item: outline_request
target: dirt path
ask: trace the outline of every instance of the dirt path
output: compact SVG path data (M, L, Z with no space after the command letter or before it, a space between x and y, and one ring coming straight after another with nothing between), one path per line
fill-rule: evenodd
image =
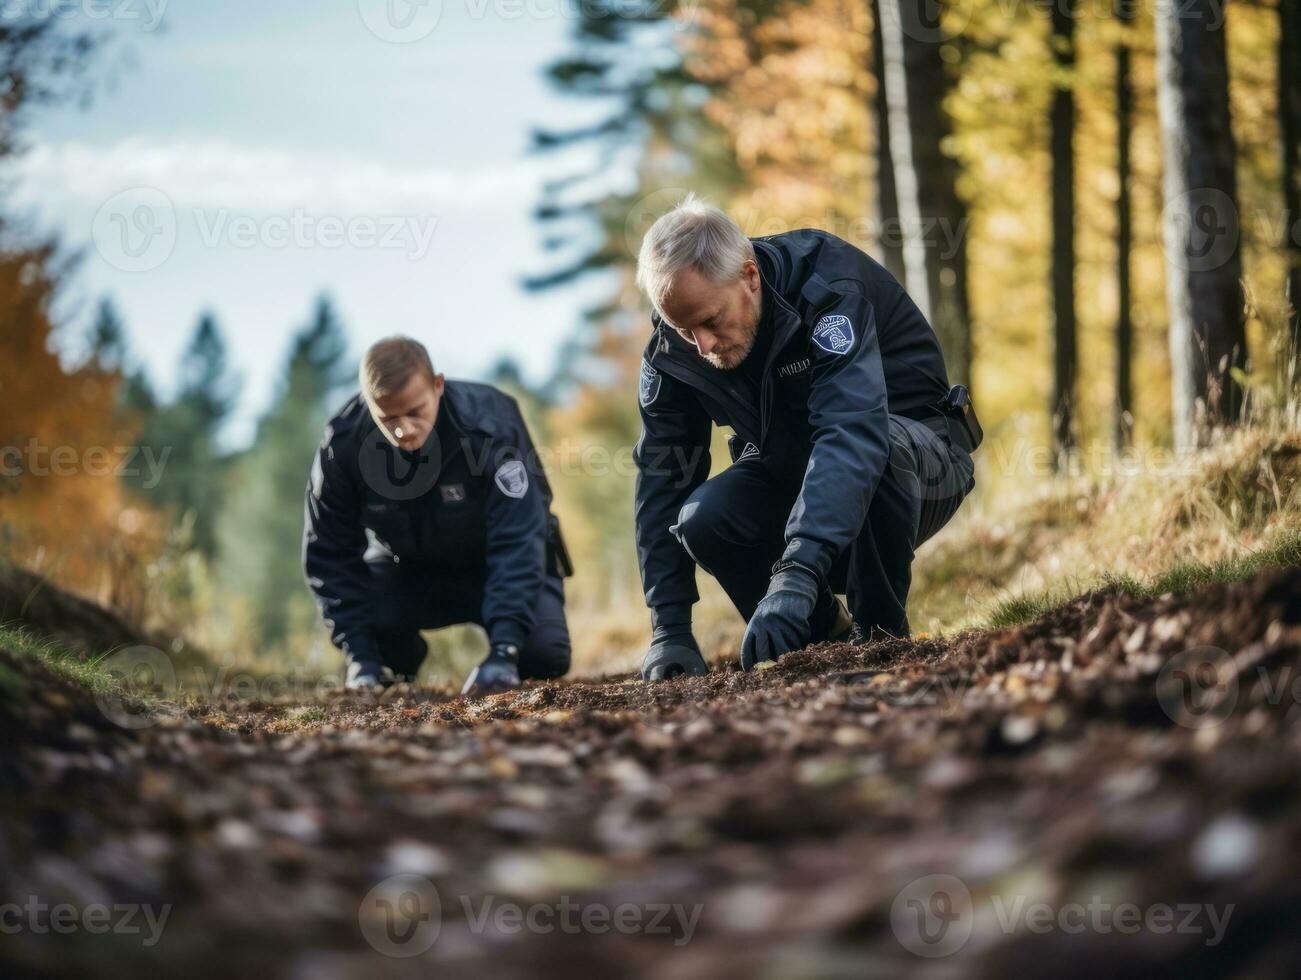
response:
M26 664L26 693L0 701L0 967L8 975L135 975L161 967L188 978L250 974L313 977L512 975L719 977L1209 975L1285 976L1301 967L1296 911L1301 897L1301 572L1288 571L1188 598L1151 602L1092 595L1031 626L941 640L813 648L749 676L730 669L648 688L633 678L547 684L471 703L431 689L394 689L378 699L338 694L309 702L210 701L133 731L114 725L92 699ZM35 905L70 907L71 931L58 932ZM92 931L90 908L107 906L111 929Z

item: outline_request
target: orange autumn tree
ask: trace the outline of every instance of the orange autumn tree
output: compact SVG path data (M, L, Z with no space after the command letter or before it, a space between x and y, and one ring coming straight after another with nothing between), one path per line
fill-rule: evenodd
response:
M52 347L51 306L63 271L52 244L28 250L10 242L0 249L0 431L0 533L6 557L62 584L122 608L136 604L128 598L133 590L128 570L138 569L151 549L150 520L126 504L118 474L123 464L140 464L129 457L130 432L115 410L120 374L91 364L67 368Z

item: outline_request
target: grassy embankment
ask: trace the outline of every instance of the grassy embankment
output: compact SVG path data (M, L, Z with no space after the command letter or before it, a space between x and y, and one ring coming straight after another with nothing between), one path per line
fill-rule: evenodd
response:
M1104 472L1026 480L1009 479L1010 457L996 446L980 460L985 491L972 496L954 523L919 551L909 612L915 630L933 633L1011 624L1033 618L1086 591L1109 588L1135 595L1184 594L1211 582L1243 580L1268 565L1301 565L1301 431L1279 423L1249 427L1217 440L1212 447L1182 459L1141 457L1137 465L1104 467ZM574 617L575 674L592 674L637 669L646 638L645 615L639 607L598 623ZM97 691L115 682L100 669L103 659L10 625L0 624L0 649L39 660L63 676ZM696 635L712 656L736 653L744 626L722 593L702 574L702 600L696 609ZM423 679L458 680L463 664L441 664L437 638ZM0 669L0 695L21 689L22 678ZM1009 494L1007 487L1018 482L1027 489Z

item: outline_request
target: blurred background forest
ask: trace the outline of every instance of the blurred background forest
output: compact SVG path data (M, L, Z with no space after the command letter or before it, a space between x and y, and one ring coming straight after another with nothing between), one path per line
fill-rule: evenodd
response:
M1185 561L1221 561L1290 542L1297 514L1297 303L1301 281L1301 0L1158 3L985 0L706 0L678 6L653 0L591 0L573 9L571 49L537 81L600 110L581 128L538 127L532 152L556 165L534 218L553 263L526 283L539 296L597 280L604 295L576 322L548 380L530 383L509 359L484 376L519 396L538 443L550 449L556 502L578 570L568 593L580 669L634 666L647 631L631 535L631 448L640 434L634 392L649 321L631 272L641 233L690 189L726 208L753 237L806 226L826 229L864 247L903 280L941 334L953 380L971 384L986 431L975 500L919 559L912 616L915 629L958 629L1021 595L1087 586L1106 574L1152 575ZM304 297L273 400L248 444L231 449L221 434L243 392L219 318L198 308L165 397L132 346L132 327L106 298L89 317L60 322L56 296L79 275L76 257L50 237L8 221L0 226L0 545L8 559L112 607L129 620L182 637L221 661L327 672L339 669L303 583L299 557L306 472L324 422L352 390L359 351L327 295ZM0 154L21 154L24 122L51 102L95 98L102 43L51 21L10 19L0 25ZM741 624L717 590L707 589L697 615L701 642L720 649L739 639ZM454 629L436 637L433 676L455 673L479 651L480 637ZM610 191L609 169L631 159L636 183ZM74 358L53 341L73 329L84 335ZM577 145L592 166L570 166Z

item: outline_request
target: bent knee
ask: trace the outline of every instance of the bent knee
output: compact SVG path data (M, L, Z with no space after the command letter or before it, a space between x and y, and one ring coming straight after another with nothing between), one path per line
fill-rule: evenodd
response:
M567 629L542 637L540 642L531 645L521 663L521 674L525 677L535 679L554 679L565 675L570 670L572 649Z
M698 564L705 564L717 551L721 539L718 533L719 516L717 509L708 496L697 491L684 504L679 512L677 522L669 529L684 548Z

